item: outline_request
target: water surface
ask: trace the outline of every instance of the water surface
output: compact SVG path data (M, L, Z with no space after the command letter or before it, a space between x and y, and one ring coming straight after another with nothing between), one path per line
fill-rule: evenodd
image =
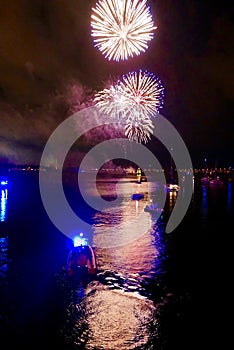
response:
M97 256L98 266L98 277L90 283L81 295L77 289L71 287L66 279L65 269L67 256L71 243L69 239L56 229L49 219L42 205L39 193L37 175L18 172L9 175L9 183L7 195L2 193L0 212L0 278L1 294L0 330L10 348L13 340L18 339L18 344L30 349L39 346L46 348L73 349L146 349L202 348L211 341L212 334L207 327L207 323L215 330L223 318L222 306L228 282L224 276L229 262L225 253L230 237L230 232L224 226L231 227L233 208L233 183L229 180L220 188L203 187L195 178L193 198L185 217L179 226L170 234L165 234L165 226L176 199L176 194L168 194L164 210L158 219L147 213L143 209L156 195L161 186L156 183L129 184L127 179L122 179L118 186L120 201L115 207L98 212L83 205L83 214L92 225L93 229L92 242ZM116 179L99 181L98 188L101 195L109 201L116 197ZM68 188L67 195L72 207L81 206L82 200L78 192ZM131 200L131 188L145 193L144 199L139 201Z

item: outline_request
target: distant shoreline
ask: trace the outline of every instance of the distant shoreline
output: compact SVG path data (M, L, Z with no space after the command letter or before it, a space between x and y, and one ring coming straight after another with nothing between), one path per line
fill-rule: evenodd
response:
M70 178L77 179L78 172L87 176L93 176L93 174L97 173L96 180L99 181L103 179L107 179L114 178L119 179L124 178L133 181L137 180L136 174L132 173L127 173L123 168L123 172L113 170L97 172L96 169L88 171L80 171L76 168L65 168L62 173L65 180ZM26 166L10 168L0 166L0 177L10 177L18 174L33 175L39 176L39 173L43 172L47 178L47 176L52 179L54 174L57 174L57 170L52 167L45 168ZM192 169L194 179L199 180L203 177L207 175L211 177L217 176L224 181L234 180L234 169L221 168L217 169L206 169L206 171L203 169ZM146 177L143 170L143 173L141 180L143 182L147 181L147 177L152 178L157 178L158 173L163 172L166 179L169 179L170 175L170 171L162 169L161 170L157 169L148 169L145 171L147 175ZM185 176L191 174L191 169L189 170L184 169L179 171ZM178 178L175 170L174 179Z

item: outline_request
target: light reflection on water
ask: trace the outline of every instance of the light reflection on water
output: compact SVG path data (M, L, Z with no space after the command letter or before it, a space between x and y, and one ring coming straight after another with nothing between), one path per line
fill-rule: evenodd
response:
M8 237L0 237L0 276L2 282L6 277L6 276L8 268Z
M154 233L161 231L160 233L163 234L162 227L157 226L157 230L155 227L158 217L152 219L151 215L143 210L150 201L157 188L157 184L145 183L140 184L135 184L134 194L138 188L138 191L145 194L143 200L131 200L130 192L122 193L122 201L120 206L115 208L109 209L105 212L99 212L94 216L93 233L93 244L96 248L96 252L99 269L105 271L109 270L123 276L125 280L129 278L135 279L138 283L142 280L142 276L146 276L152 273L155 267L155 262L159 255L155 243Z
M164 196L160 195L162 190L158 183L145 183L140 184L132 183L132 192L129 190L129 186L118 184L118 195L120 199L117 207L107 205L107 208L95 215L93 229L94 233L93 244L98 247L104 248L122 246L130 243L136 240L150 230L152 223L150 215L143 211L145 207L155 195L156 191L160 192L159 199L159 205L163 207ZM99 194L104 197L108 193L109 197L116 197L115 186L109 182L105 184L103 181L99 187ZM141 200L132 200L131 197L132 193L144 193L144 198Z
M8 284L7 277L9 261L8 252L8 237L0 237L0 303L1 301L0 306L1 306L0 311L0 320L2 324L7 323L9 310L8 309L7 303L8 297Z
M150 272L154 267L154 261L157 257L157 251L153 244L153 238L150 233L146 233L146 234L133 242L127 245L115 248L106 249L104 255L100 249L97 249L97 260L98 258L100 268L106 270L110 269L117 271L125 276L131 276L137 277L142 274L146 274Z
M94 232L93 245L104 248L109 247L122 246L134 241L147 232L150 228L152 223L148 214L144 211L145 201L130 201L126 206L123 201L123 208L118 208L111 210L110 209L105 212L98 212L94 218L98 225L94 224Z
M174 207L177 197L177 192L175 191L170 191L169 194L169 209L171 212Z
M88 316L87 321L90 327L91 334L92 334L87 345L86 349L94 349L95 347L99 349L135 349L137 346L149 344L151 336L152 328L154 328L154 334L157 330L157 322L155 318L155 314L156 310L152 302L149 300L138 297L132 293L128 293L127 295L120 291L113 291L100 289L98 293L87 298L87 310Z
M121 290L112 290L98 282L91 282L85 291L85 296L80 300L72 300L67 309L67 320L62 333L68 343L73 344L74 348L81 349L135 349L136 347L144 349L153 349L152 345L156 338L158 330L157 311L152 301L133 292L127 293Z
M233 182L229 181L227 187L227 198L228 210L231 214L233 204L232 201L232 183Z
M5 231L5 226L3 230L1 225L0 227L0 329L2 324L7 323L9 310L7 305L8 297L8 279L7 281L9 266L10 261L8 255L8 250L9 246L8 237ZM0 188L0 225L5 222L6 222L7 218L8 204L8 189L7 187L8 181L1 181Z
M8 191L7 189L3 189L1 190L1 194L0 211L0 221L2 222L6 220L7 216L7 207L8 195Z
M202 192L200 181L195 188L195 194L190 211L176 234L166 235L164 228L177 197L168 193L165 210L159 220L143 210L145 206L158 199L160 184L131 184L128 188L120 182L118 186L118 194L120 188L120 204L104 210L93 217L93 211L86 211L86 206L82 207L93 225L93 243L98 259L99 271L96 279L82 293L68 285L65 275L66 253L66 238L62 237L57 231L53 232L41 212L41 202L37 203L35 192L25 191L29 180L28 174L25 182L18 181L18 174L15 190L10 192L9 213L4 222L0 222L0 228L5 230L0 233L1 250L0 257L1 265L0 298L3 303L0 319L6 326L1 334L7 334L7 340L16 339L25 349L25 343L31 346L39 341L41 348L80 349L136 349L140 350L184 348L190 348L191 339L196 340L197 350L203 342L203 334L207 335L207 325L210 320L210 311L207 307L207 295L211 296L217 285L217 275L215 279L215 288L209 284L210 268L217 260L216 250L211 253L210 244L216 239L221 244L220 231L224 242L230 231L223 231L223 225L226 221L232 223L233 197L233 182L221 188L208 188L206 192ZM115 181L102 182L98 189L109 201L114 197L116 186ZM144 199L137 201L130 200L132 192L137 190L145 193ZM78 201L72 190L72 204ZM141 234L137 236L133 228L137 226ZM207 246L203 236L205 232L207 236ZM92 195L93 189L91 185L88 189ZM187 233L191 233L192 239L187 238ZM22 220L22 211L25 219L29 224ZM6 236L6 232L9 237L9 244ZM23 192L28 195L22 197ZM111 246L106 245L111 241Z
M208 212L208 205L207 192L207 188L206 186L202 186L202 208L201 206L202 210L202 218L205 219L207 218Z
M84 296L80 300L78 290L73 290L69 296L67 302L67 318L62 333L67 342L80 349L81 345L85 349L153 349L158 333L158 325L157 308L151 297L147 286L154 277L161 273L161 261L164 257L163 230L163 225L148 213L144 212L144 208L155 195L158 185L144 183L140 188L133 183L133 191L143 192L146 196L141 200L137 201L131 200L131 194L128 186L125 193L122 188L120 205L95 214L93 228L93 245L96 253L99 273L96 280L90 283L84 292ZM112 182L106 183L102 182L98 190L103 196L107 195L110 197L115 195L115 187Z

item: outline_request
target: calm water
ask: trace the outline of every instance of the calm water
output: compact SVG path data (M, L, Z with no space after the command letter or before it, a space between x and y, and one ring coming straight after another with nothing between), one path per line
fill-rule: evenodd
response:
M0 321L1 339L7 341L5 347L1 344L2 349L9 349L16 340L19 346L30 349L38 348L51 349L157 349L161 350L178 348L188 349L209 348L212 339L216 338L219 331L219 326L224 320L225 299L228 287L228 279L225 274L230 263L227 252L230 237L233 208L233 181L227 181L222 188L202 187L200 181L195 178L193 198L187 214L179 226L170 234L166 234L164 230L169 216L176 200L176 195L168 194L164 210L158 221L143 209L160 190L158 184L149 182L139 185L133 184L134 189L145 193L144 199L132 202L128 179L122 179L118 188L121 200L116 208L99 213L83 205L83 214L92 225L93 230L92 241L97 257L99 271L96 279L87 286L82 296L68 284L65 275L67 255L71 244L70 240L58 231L50 221L42 205L39 193L37 174L22 172L8 173L9 185L1 189L0 224ZM108 200L115 197L115 187L116 179L101 180L98 185L100 194ZM67 187L67 196L74 210L82 201L79 195L72 187ZM139 236L139 232L145 232Z

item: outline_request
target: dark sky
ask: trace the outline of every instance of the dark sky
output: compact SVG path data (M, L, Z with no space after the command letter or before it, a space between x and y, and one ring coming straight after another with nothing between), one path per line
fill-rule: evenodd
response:
M234 100L234 52L233 39L234 29L233 6L231 1L169 0L154 0L148 2L152 9L153 18L157 28L154 39L149 43L149 49L137 57L124 62L110 62L94 47L90 33L90 20L91 8L95 5L95 1L74 0L15 0L8 1L0 0L0 162L6 161L20 163L38 163L43 146L53 129L72 112L76 104L83 106L89 94L103 88L106 81L112 77L120 76L133 70L146 69L160 78L165 88L165 105L161 112L176 128L184 140L195 166L201 165L206 157L211 165L234 166L233 148L234 144L233 104Z

